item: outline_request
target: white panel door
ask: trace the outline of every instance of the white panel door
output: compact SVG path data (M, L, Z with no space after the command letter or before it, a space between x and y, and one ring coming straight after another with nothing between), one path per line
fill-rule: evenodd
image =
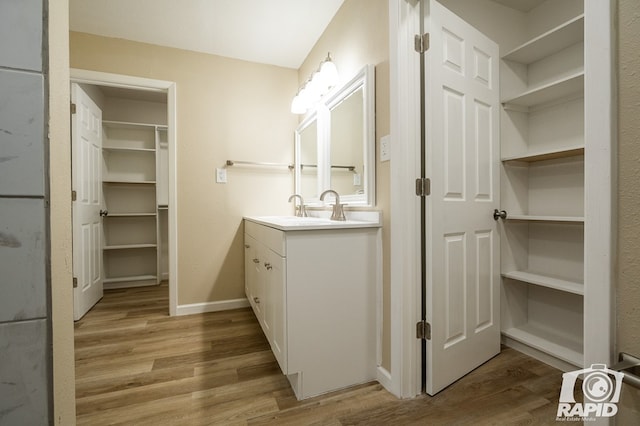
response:
M427 340L426 365L426 391L433 395L497 354L500 349L499 299L499 238L497 224L492 217L494 209L499 207L499 125L498 46L485 36L434 0L425 0L425 31L430 34L430 46L425 55L426 177L431 178L432 192L426 199L426 317L431 326L431 339Z
M102 112L86 93L76 84L72 84L72 101L76 106L76 113L72 115L72 186L76 193L76 200L73 204L73 273L78 285L74 290L74 319L78 320L103 297L102 239L102 222L100 214L102 199Z

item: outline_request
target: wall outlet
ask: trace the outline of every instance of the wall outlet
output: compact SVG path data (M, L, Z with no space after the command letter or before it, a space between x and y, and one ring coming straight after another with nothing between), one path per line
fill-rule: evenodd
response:
M357 173L354 173L353 178L353 185L356 186L360 186L361 184L361 175Z
M227 183L227 172L226 168L216 168L216 183Z
M391 160L390 159L390 135L386 135L380 139L380 161L382 162Z

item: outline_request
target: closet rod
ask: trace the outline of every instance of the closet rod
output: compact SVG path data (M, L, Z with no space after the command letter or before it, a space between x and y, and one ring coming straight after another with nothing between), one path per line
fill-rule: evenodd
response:
M241 161L230 160L226 160L226 166L243 165L268 166L269 167L288 167L291 171L294 167L294 166L290 164L273 163L263 162Z

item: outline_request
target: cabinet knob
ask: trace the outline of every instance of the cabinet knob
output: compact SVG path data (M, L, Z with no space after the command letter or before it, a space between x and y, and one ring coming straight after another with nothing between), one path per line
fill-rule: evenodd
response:
M494 220L503 219L503 220L507 218L507 213L505 210L501 210L495 209L493 213L493 216Z
M246 244L244 244L244 246L246 249L250 248L250 245Z
M256 304L259 304L260 302L260 301L259 297L254 297L253 299Z
M265 263L264 265L267 270L269 270L273 269L272 265L269 263Z
M260 263L259 259L255 258L254 257L253 262L257 264Z

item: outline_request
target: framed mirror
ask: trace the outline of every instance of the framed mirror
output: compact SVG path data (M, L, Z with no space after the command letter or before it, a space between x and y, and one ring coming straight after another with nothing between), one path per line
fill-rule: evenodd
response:
M298 127L295 132L295 153L296 187L295 192L303 196L305 202L312 201L319 201L321 187L319 176L320 171L318 157L320 152L317 113L314 112L305 119Z
M296 193L301 194L309 206L320 205L319 196L325 189L333 189L340 194L341 202L351 206L375 206L375 106L374 67L368 64L355 76L346 83L332 90L303 121L296 131L296 148L295 187ZM314 131L316 146L315 158L312 152Z

